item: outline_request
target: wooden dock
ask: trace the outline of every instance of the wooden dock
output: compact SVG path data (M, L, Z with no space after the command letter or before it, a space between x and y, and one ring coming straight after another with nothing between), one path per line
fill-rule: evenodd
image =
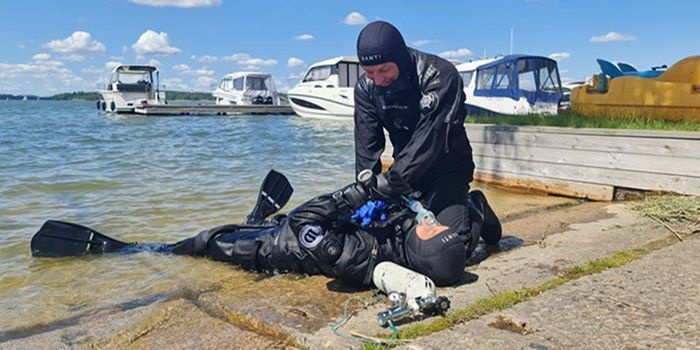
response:
M602 129L584 129L553 127L503 126L484 124L466 124L466 130L472 146L475 165L475 180L509 186L541 190L551 193L596 200L613 200L617 189L630 189L671 192L700 196L700 132L690 132ZM388 144L383 156L384 162L391 161L392 146Z
M150 105L148 106L138 107L133 110L135 114L154 116L202 115L203 116L208 115L279 115L295 114L290 105L193 105L189 106L185 105Z

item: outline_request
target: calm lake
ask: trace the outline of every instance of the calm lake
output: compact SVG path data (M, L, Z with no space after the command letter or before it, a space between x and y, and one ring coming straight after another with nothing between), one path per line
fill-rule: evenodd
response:
M29 248L30 239L46 219L65 220L82 224L124 241L173 242L218 225L242 222L255 202L260 181L271 167L286 174L296 189L287 210L318 194L336 189L353 180L354 160L351 122L309 120L295 116L259 116L163 117L111 116L98 113L92 101L0 101L0 311L0 333L12 338L7 331L29 328L37 324L47 324L125 300L135 300L183 286L192 288L235 278L253 283L253 276L224 264L197 259L149 254L61 259L32 259Z

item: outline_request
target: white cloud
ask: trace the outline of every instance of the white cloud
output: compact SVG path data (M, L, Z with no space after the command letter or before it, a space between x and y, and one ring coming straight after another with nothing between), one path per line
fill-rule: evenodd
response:
M179 53L181 49L171 46L169 42L168 34L164 32L157 33L149 29L140 36L136 43L132 45L133 50L138 54L142 55L149 54L158 54L171 55Z
M221 57L222 62L223 61L228 61L237 62L243 60L248 59L252 56L246 53L236 53L234 54Z
M3 92L14 93L21 93L44 94L61 90L66 91L89 90L95 88L83 78L74 74L71 70L66 67L63 62L48 59L46 60L34 60L27 63L15 64L10 64L0 63L0 79L3 85Z
M315 39L315 37L313 35L309 34L304 34L300 35L293 37L293 40L304 41L316 40Z
M198 76L212 76L214 75L214 71L207 68L201 68L194 71L192 73Z
M41 53L34 55L32 58L32 60L40 61L47 60L51 58L51 55L46 53Z
M131 2L136 4L157 7L180 7L184 8L203 7L207 7L218 6L222 4L222 0L128 0Z
M438 43L439 41L437 40L421 39L413 42L412 45L418 47L423 46L434 43Z
M80 54L70 54L68 55L64 55L60 57L60 58L64 60L77 62L78 61L83 61L85 58L85 56Z
M249 59L248 59L237 62L239 65L260 66L274 66L278 64L278 61L271 59L251 58Z
M303 74L304 73L290 73L287 79L290 80L298 80L302 78Z
M198 76L194 82L195 87L201 91L202 89L206 90L210 90L214 88L211 86L217 82L217 80L211 77L207 76Z
M464 48L459 48L461 49L444 51L438 54L440 56L444 58L451 59L457 59L472 56L473 52L469 50Z
M149 66L152 66L157 67L161 65L161 64L158 60L152 59L150 59L148 63Z
M194 55L190 57L194 60L196 60L201 63L208 63L215 62L219 60L219 58L215 56L206 55L200 56L196 56Z
M305 62L301 59L295 57L291 57L288 59L287 66L288 67L292 68L295 67L301 67L305 66Z
M220 61L228 61L237 63L238 65L249 66L245 68L263 66L274 66L278 64L278 61L274 59L267 59L255 58L246 53L237 53L230 55L221 57Z
M174 70L181 73L187 73L191 72L191 68L188 65L184 64L179 64L172 67L173 69Z
M347 15L343 21L344 24L352 26L353 25L364 25L368 23L367 19L361 14L357 12L352 12Z
M571 56L569 52L557 52L550 54L548 57L552 59L557 61L561 61L569 59Z
M105 69L109 71L111 71L118 66L122 65L123 63L119 61L110 61L106 63L105 64Z
M86 67L81 69L81 72L84 73L88 74L99 75L104 74L104 70L97 68L93 66L89 66L91 67Z
M18 43L18 48L21 50L25 50L26 48L26 47L23 43L19 42L21 43Z
M106 49L105 45L93 39L91 34L83 31L76 31L66 38L53 40L45 44L44 47L48 48L57 53L65 54L66 59L71 60L82 60L84 55L105 53Z
M590 42L602 43L603 42L619 42L632 41L637 39L637 37L630 35L625 35L612 31L606 34L598 36L594 36L590 38Z
M184 84L184 82L179 78L168 78L163 80L162 87L164 89L173 90L184 91L188 91L192 90L188 85Z
M195 76L205 76L210 77L214 75L215 73L213 70L206 68L207 67L194 70L186 64L177 64L171 68L181 74Z

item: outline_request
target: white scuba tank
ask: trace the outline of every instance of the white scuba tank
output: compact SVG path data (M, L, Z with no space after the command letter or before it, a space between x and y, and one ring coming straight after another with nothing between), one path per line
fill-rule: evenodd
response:
M373 274L373 282L376 287L388 295L395 293L403 293L406 299L406 303L411 310L417 310L421 307L417 303L419 299L430 299L436 297L436 290L435 285L431 279L426 276L389 261L380 262L374 269Z

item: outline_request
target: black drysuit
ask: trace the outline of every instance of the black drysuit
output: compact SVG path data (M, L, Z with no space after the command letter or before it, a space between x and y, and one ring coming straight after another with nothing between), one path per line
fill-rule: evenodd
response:
M428 276L438 285L450 285L458 282L463 274L466 258L464 237L451 229L428 240L421 240L416 234L413 212L398 204L391 205L388 210L388 220L379 227L363 228L347 219L352 209L338 205L337 196L329 194L316 197L290 212L288 216L273 221L271 226L253 226L225 225L202 232L191 238L157 249L162 252L205 257L234 264L249 270L268 273L294 272L308 274L321 274L339 279L353 285L370 285L374 266L382 261L391 261ZM474 222L473 230L480 231L482 219L477 210L473 210Z
M376 86L371 80L361 77L355 88L355 136L356 170L372 169L375 174L381 172L381 155L385 148L385 129L392 143L394 163L387 172L397 173L414 189L423 193L423 203L435 213L439 222L461 232L467 243L467 254L471 254L480 236L471 235L471 222L468 213L467 196L474 169L471 149L464 127L465 115L463 85L461 78L453 64L439 57L405 47L407 53L405 62L399 64L400 74L396 82L387 87Z

